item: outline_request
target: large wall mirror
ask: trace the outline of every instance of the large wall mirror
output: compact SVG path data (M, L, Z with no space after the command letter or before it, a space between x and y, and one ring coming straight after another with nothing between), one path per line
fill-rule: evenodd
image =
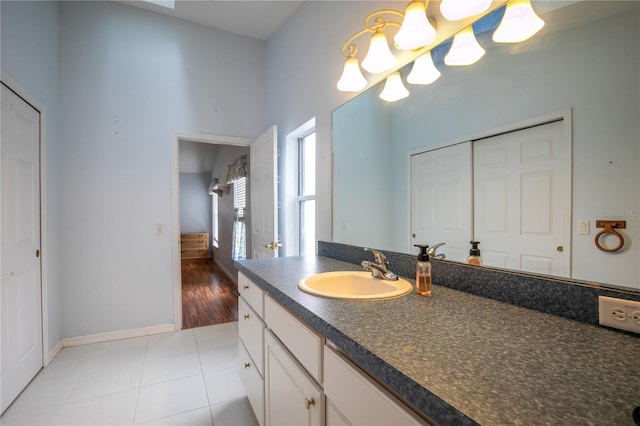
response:
M560 276L640 291L640 3L625 1L561 2L551 11L539 15L547 22L542 31L526 42L512 45L499 45L492 42L490 33L478 35L478 40L488 53L478 62L468 67L448 67L442 64L442 46L434 49L435 63L443 74L435 83L425 86L407 85L411 96L395 103L386 103L379 98L380 85L374 86L335 110L332 117L334 162L333 179L333 241L342 243L373 247L404 253L414 253L413 244L434 244L448 241L421 235L419 242L413 237L416 212L411 212L412 158L417 154L458 146L468 141L473 143L502 132L545 122L561 120L569 145L565 200L568 218L566 237L558 246L566 247L568 267ZM612 254L598 249L594 243L597 220L624 220L627 227L620 232L626 240L623 249ZM466 242L474 238L474 211L479 205L472 195L468 213L470 226ZM489 252L501 249L481 242L481 249ZM400 71L404 78L410 70L410 64ZM603 245L616 243L604 240Z

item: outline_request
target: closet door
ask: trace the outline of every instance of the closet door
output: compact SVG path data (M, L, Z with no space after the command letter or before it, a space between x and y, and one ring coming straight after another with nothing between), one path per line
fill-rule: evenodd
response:
M474 239L479 241L483 259L485 265L560 276L570 276L571 167L570 144L563 136L564 129L562 120L477 141L473 144L474 166Z
M2 227L0 232L1 242L1 358L0 412L5 410L43 366L40 237L40 113L2 84L1 105L1 198Z
M472 170L471 161L471 141L417 154L411 156L411 220L412 244L427 244L431 246L444 242L444 246L440 247L436 252L445 254L447 260L465 261L469 251L469 242L472 236L472 210L471 187ZM415 247L410 247L411 252L416 252Z

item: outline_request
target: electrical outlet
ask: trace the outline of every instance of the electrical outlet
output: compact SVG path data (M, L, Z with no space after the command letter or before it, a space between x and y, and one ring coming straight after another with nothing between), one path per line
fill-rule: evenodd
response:
M640 333L640 302L603 296L599 296L599 321L600 325L606 326L623 330Z

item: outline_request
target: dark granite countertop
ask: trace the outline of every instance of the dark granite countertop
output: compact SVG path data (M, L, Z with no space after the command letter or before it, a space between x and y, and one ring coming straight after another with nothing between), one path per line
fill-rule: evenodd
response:
M515 306L435 285L433 297L427 298L413 293L401 298L379 301L347 301L313 296L298 290L297 281L314 273L338 270L360 270L357 265L319 256L236 261L237 268L274 298L335 345L362 368L427 417L442 425L480 424L487 425L633 425L632 410L640 404L640 341L637 337Z

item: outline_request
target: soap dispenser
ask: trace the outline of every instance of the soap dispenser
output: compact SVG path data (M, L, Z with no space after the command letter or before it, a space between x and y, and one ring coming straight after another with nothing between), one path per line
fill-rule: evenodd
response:
M478 248L479 242L477 241L469 241L472 246L470 250L469 256L467 259L467 263L471 265L480 266L482 265L482 259L480 250Z
M419 295L426 296L431 296L432 290L432 285L431 266L427 252L428 245L420 245L416 244L415 246L420 248L420 253L419 253L416 265L416 291Z

